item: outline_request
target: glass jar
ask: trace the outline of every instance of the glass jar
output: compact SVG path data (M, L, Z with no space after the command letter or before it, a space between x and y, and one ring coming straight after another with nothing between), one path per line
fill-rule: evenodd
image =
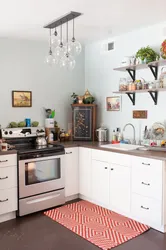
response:
M166 76L166 67L164 67L161 69L161 73L159 78L160 84L160 88L165 88L164 84L165 86L164 80ZM165 81L166 81L166 80L165 79Z
M149 89L156 89L156 82L154 80L153 82L149 82Z
M141 80L136 80L136 90L141 90L142 88L142 84Z
M120 78L119 85L119 91L127 91L128 87L127 81L126 78Z
M131 91L132 86L132 82L130 81L128 81L128 86L127 90L130 91Z
M144 82L142 85L142 89L149 89L149 83L148 82Z
M134 91L136 90L136 83L134 82L132 82L131 86L131 90Z

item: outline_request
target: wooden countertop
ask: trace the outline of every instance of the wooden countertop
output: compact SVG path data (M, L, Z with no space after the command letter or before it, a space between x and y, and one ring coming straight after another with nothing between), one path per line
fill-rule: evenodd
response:
M112 149L101 147L101 145L106 145L111 143L109 142L100 142L94 141L96 142L77 141L70 141L66 142L58 142L55 144L60 144L64 146L65 148L76 147L81 147L90 148L98 150L102 150L105 151L118 153L122 154L126 154L136 156L150 158L161 160L166 160L166 152L147 151L137 150L124 151L115 149ZM15 150L11 150L7 151L0 151L0 155L17 154L17 151Z
M9 150L7 151L0 151L0 156L4 155L17 154L17 151L15 150Z
M101 147L101 145L106 145L112 143L110 142L100 142L94 141L96 142L77 141L70 141L66 142L61 142L60 144L64 146L65 148L74 147L84 147L89 148L106 151L110 152L114 152L122 154L126 154L136 156L142 157L151 158L159 160L166 160L166 152L162 152L151 151L135 150L125 151L114 149L112 149Z

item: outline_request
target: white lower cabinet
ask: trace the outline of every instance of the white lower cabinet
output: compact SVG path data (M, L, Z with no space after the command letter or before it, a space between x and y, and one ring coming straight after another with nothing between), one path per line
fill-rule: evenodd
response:
M92 153L90 148L88 148L80 147L79 150L79 194L80 194L87 197L89 199L91 199L91 171Z
M12 219L16 217L17 203L17 155L15 154L9 154L4 155L1 155L0 158L0 222L1 222Z
M110 186L109 190L110 198L110 209L119 212L123 212L121 213L125 214L130 212L130 200L131 186L130 181L131 183L131 171L130 167L127 167L119 165L114 164L110 164Z
M92 160L92 200L106 207L110 206L109 205L109 165L107 162L103 162L94 160Z
M165 214L164 202L166 205L166 192L164 183L165 175L165 163L159 160L132 156L132 173L131 204L131 216L140 221L152 227L164 232L165 231L164 220L165 217L164 212Z
M76 195L79 193L78 180L79 177L78 172L78 163L79 165L78 158L78 147L74 147L72 148L66 148L65 151L65 197L69 197L75 195Z

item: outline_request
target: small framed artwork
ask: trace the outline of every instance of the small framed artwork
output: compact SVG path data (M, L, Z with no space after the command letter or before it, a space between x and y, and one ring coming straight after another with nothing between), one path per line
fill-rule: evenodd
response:
M147 119L148 111L146 110L134 110L133 113L133 118L136 119Z
M107 111L120 111L121 105L121 97L119 96L115 96L111 97L107 97L106 99Z
M32 92L30 91L12 91L12 107L32 107Z

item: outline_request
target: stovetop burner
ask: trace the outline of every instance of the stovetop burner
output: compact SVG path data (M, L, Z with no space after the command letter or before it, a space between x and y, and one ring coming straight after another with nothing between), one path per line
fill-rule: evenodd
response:
M41 151L45 151L52 150L52 149L56 151L56 150L61 148L61 149L65 148L61 145L59 144L49 144L41 146L33 144L16 144L12 146L20 153L25 152L25 153L28 152Z

